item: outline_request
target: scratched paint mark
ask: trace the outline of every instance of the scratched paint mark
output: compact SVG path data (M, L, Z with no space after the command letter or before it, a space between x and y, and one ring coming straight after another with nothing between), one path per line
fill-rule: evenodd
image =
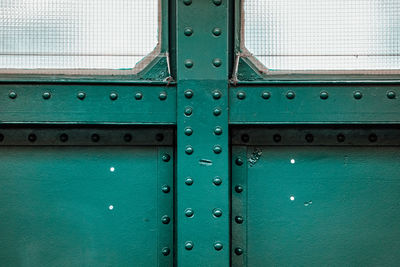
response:
M199 162L200 165L207 166L212 166L213 162L211 160L205 159L200 159Z
M248 157L249 166L252 167L258 162L262 155L262 149L258 148L254 148L254 150L249 158Z

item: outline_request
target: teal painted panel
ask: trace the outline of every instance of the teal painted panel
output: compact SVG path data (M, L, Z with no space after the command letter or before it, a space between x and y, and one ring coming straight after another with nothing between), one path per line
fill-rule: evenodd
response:
M233 171L239 174L241 168L247 168L247 172L239 176L233 174L233 186L240 183L245 190L239 194L233 189L233 204L243 203L242 207L233 207L233 218L238 215L244 215L244 222L240 228L233 228L233 240L244 244L235 243L233 247L244 245L244 258L247 266L398 266L400 243L400 229L398 225L400 218L400 149L396 147L293 147L249 146L247 152L248 162L240 167L235 164ZM234 158L240 157L241 151L236 149ZM242 195L242 202L237 201L238 195Z
M78 85L54 84L0 84L0 123L68 123L115 124L121 123L128 124L176 124L176 87L164 85L150 86L126 85L118 85L114 84L104 85L82 84Z
M100 147L34 147L0 147L0 203L0 266L172 266L172 215L172 185L173 173L172 158L167 162L161 159L164 153L171 153L171 148L106 146ZM171 247L171 252L166 257L162 253L162 247ZM163 224L161 218L166 214L171 220L168 224ZM168 185L171 191L165 194L161 189L163 185Z

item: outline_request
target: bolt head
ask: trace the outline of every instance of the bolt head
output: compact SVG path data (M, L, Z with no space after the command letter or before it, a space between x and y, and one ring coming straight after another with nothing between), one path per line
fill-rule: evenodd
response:
M100 136L97 134L92 134L91 139L93 142L98 142L100 140Z
M185 150L185 153L189 155L193 154L194 151L192 146L187 146Z
M42 96L43 98L43 99L47 100L50 99L51 95L49 92L44 92Z
M220 99L222 95L222 93L218 90L214 90L212 93L213 98L216 100Z
M191 36L193 33L193 29L190 27L186 27L184 30L184 34L187 36Z
M222 210L217 208L213 210L213 215L216 217L221 217L222 215Z
M368 138L370 142L374 143L375 142L379 139L378 138L376 134L370 134Z
M236 165L238 166L242 166L244 162L243 161L241 158L237 158L235 161Z
M137 92L135 95L135 99L137 100L141 100L143 98L143 94L141 92Z
M223 132L222 127L218 126L216 128L215 126L214 133L216 135L221 135Z
M185 249L188 250L192 250L194 246L193 242L192 241L189 241L185 242Z
M213 2L216 6L220 6L222 4L222 0L213 0Z
M362 93L360 91L356 91L356 93L355 91L353 95L356 100L360 100L362 97Z
M185 210L185 216L191 218L189 217L193 217L194 213L193 209L189 208Z
M216 154L220 154L222 151L222 147L219 145L215 145L213 149L214 153Z
M262 98L267 100L267 98L268 100L271 96L270 92L264 91L261 96L262 96Z
M238 256L243 254L243 249L238 247L239 248L235 248L235 254L238 255Z
M191 107L186 107L184 111L184 114L187 116L191 116L192 115L192 111L193 111Z
M215 177L213 180L213 184L217 186L221 185L222 183L222 179L219 177Z
M161 188L162 192L167 193L171 192L170 191L170 186L166 185L163 185Z
M222 60L218 58L215 58L213 61L213 65L216 67L220 67L222 64Z
M162 254L165 256L168 256L170 253L170 249L168 247L164 247L162 250Z
M185 135L190 136L193 134L193 129L190 127L186 127L184 131Z
M115 100L118 98L118 94L114 92L110 93L110 99L114 101Z
M306 134L305 139L308 143L312 143L314 140L314 136L311 134Z
M292 91L288 91L286 95L287 98L291 100L295 98L295 93Z
M36 135L32 133L33 134L29 134L28 136L28 140L31 142L35 142L37 140L37 136Z
M125 142L130 142L132 139L132 135L130 134L125 134L123 138Z
M345 136L342 134L338 134L337 137L337 141L341 143L345 141Z
M236 187L235 185L235 190L238 194L239 193L243 192L243 187L241 185L237 185Z
M219 251L222 250L223 246L224 245L220 242L216 242L215 244L214 242L214 246L215 250Z
M235 222L238 224L242 224L243 222L243 217L241 216L236 216L235 218Z
M159 97L160 101L161 99L162 101L167 99L167 94L164 90L163 92L160 92Z
M170 220L170 218L166 215L164 215L161 220L163 224L169 224Z
M193 97L194 94L192 90L189 89L184 92L185 97L189 99Z
M273 141L277 143L281 142L282 138L281 135L277 134L276 133L273 137Z
M193 179L189 177L185 179L185 184L189 186L191 186L193 183Z
M217 116L221 115L222 111L220 108L215 108L213 112L214 115Z
M242 91L241 91L237 93L237 98L241 100L245 99L246 97L246 93Z
M63 142L67 142L68 140L68 135L64 133L60 135L60 141Z
M250 138L248 134L243 134L241 137L242 142L247 143L250 141Z
M163 154L162 156L162 160L165 162L169 162L171 157L170 156L169 154Z
M185 59L185 67L190 69L191 68L192 68L194 64L192 60L191 59L187 59L186 61Z
M215 27L217 28L214 28L212 32L214 36L220 36L222 32L221 28Z
M387 93L387 97L390 99L395 99L396 97L396 93L393 91L388 91Z
M9 94L9 98L14 99L17 97L17 93L13 91L12 90Z
M328 99L329 95L328 92L324 91L323 90L320 94L320 98L323 100L324 100Z
M86 95L84 92L80 92L77 94L77 98L81 100L84 100L86 96Z

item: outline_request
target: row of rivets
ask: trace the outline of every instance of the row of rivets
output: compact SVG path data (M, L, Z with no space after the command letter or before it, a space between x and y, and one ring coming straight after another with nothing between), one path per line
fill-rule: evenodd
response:
M217 27L212 30L213 35L217 37L221 35L222 33L222 29ZM184 30L184 34L189 37L190 35L191 37L193 33L193 29L190 27L186 27Z
M221 185L222 184L222 180L221 178L217 176L218 177L213 178L212 183L217 186ZM194 181L193 182L193 178L189 177L188 176L185 180L185 184L189 186L191 186L192 185Z
M309 133L305 135L305 138L306 142L311 143L314 141L314 135L310 133ZM368 140L371 142L376 142L378 139L377 135L373 133L368 136ZM282 136L278 134L274 134L276 135L273 135L273 141L277 143L281 142L282 138ZM247 143L250 141L250 138L248 134L243 134L241 137L242 142ZM338 134L337 137L337 141L341 143L345 141L345 136L342 134ZM240 166L240 165L244 163L238 164L238 163L236 164Z
M169 216L168 215L164 215L163 217L162 215L161 221L162 223L167 225L169 224L171 220ZM167 163L168 162L171 160L171 156L167 153L164 153L161 157L162 161ZM169 193L171 189L169 185L163 184L165 185L162 185L161 189L163 193L167 194ZM171 255L170 254L171 251L169 247L164 247L163 249L162 247L161 253L165 256Z
M362 92L360 91L356 91L353 93L353 97L357 100L361 99L363 96ZM323 100L325 100L329 98L329 94L327 91L324 91L320 92L320 98ZM237 94L237 98L240 100L244 100L246 97L246 93L242 91L239 91ZM291 100L294 99L296 95L294 91L289 91L286 93L286 97ZM395 99L396 97L396 93L393 91L388 91L386 94L387 98L391 99ZM263 92L260 96L264 99L268 99L271 97L271 93L269 92Z
M77 97L78 99L83 100L86 98L86 93L84 92L78 92ZM42 95L43 99L47 100L51 98L51 93L49 92L44 92ZM160 92L159 97L160 100L166 100L167 98L167 93L163 91L164 92ZM118 95L116 92L112 92L109 96L112 101L113 99L113 101L118 99ZM15 91L11 91L9 94L9 98L11 99L15 99L17 98L17 94ZM135 95L135 99L137 100L141 100L143 98L143 94L141 92L137 92Z
M185 242L185 249L188 250L192 250L194 246L194 243L192 241L189 241ZM214 249L218 251L222 250L223 248L223 244L220 242L215 242L214 245Z
M242 166L244 163L243 159L241 157L237 157L235 160L235 164L238 166ZM235 216L235 221L237 224L241 224L244 222L244 218L242 216L238 215L239 216ZM235 188L234 187L236 193L241 194L243 191L244 190L242 185L236 185ZM234 251L237 256L239 256L243 254L243 249L240 247L236 247Z
M60 133L59 140L62 142L66 142L69 140L69 136L66 133L62 133L61 135ZM28 135L28 139L30 142L34 142L38 139L37 138L36 134L32 133ZM92 142L99 142L100 140L100 135L96 134L92 134L91 137ZM125 134L123 137L123 138L125 142L130 142L132 139L132 135L130 134ZM155 138L158 142L162 142L164 139L164 135L160 133L156 135ZM4 135L0 133L0 141L1 143L4 139ZM168 154L168 158L164 158L164 156L163 155L163 160L165 161L169 161L169 156Z
M219 58L215 58L214 60L213 58L212 64L216 67L220 67L222 64L222 60ZM193 60L189 59L185 60L185 64L184 62L186 68L190 69L192 68L194 64Z

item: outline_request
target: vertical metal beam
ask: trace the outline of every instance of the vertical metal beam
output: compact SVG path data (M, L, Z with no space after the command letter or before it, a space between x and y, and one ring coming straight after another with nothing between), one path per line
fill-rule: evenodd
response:
M177 237L176 241L177 261L177 266L229 266L229 168L228 125L228 21L229 0L177 0L176 32L177 44L177 77L178 81L177 110L177 205L176 213L177 223Z

